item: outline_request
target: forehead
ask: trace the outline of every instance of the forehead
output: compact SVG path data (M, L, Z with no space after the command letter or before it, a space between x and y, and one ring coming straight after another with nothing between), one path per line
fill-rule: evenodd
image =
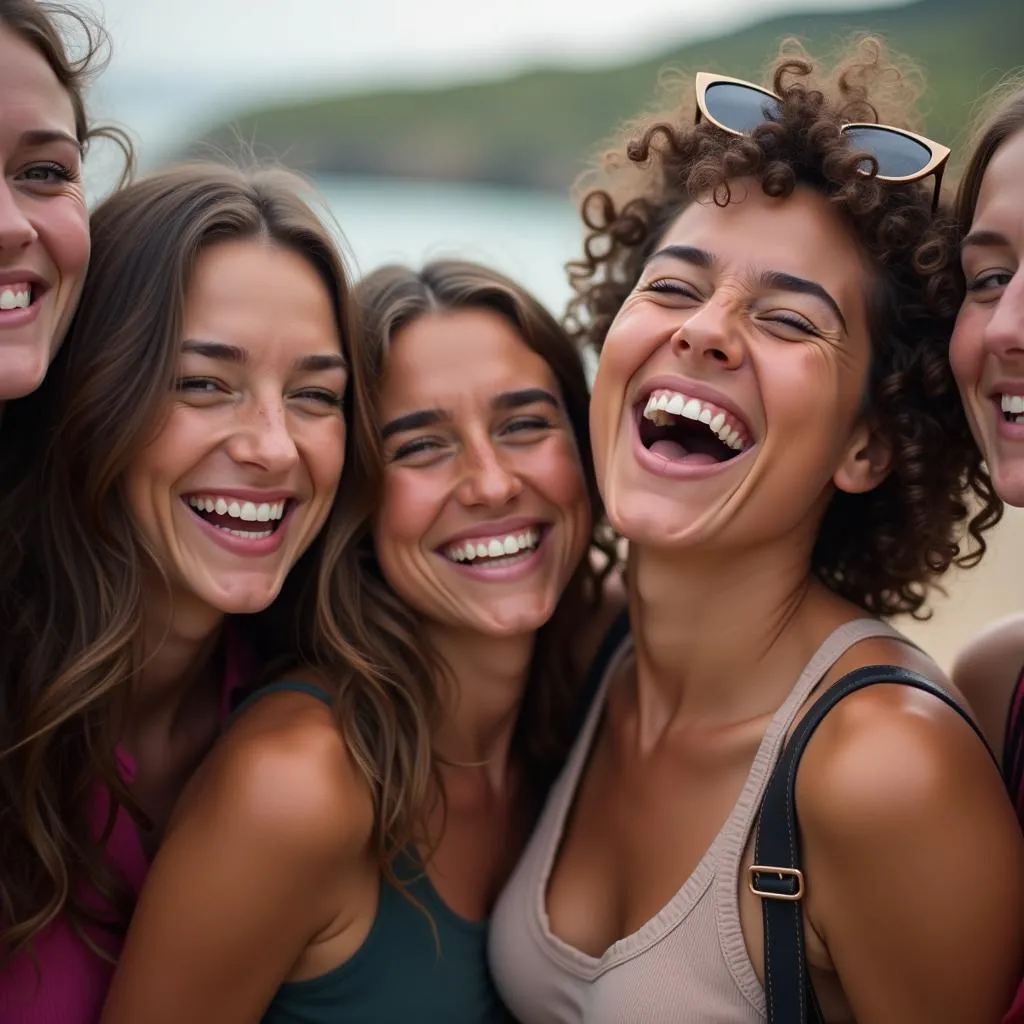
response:
M1024 226L1024 128L1003 143L996 152L984 174L975 213L975 223L1011 217Z
M12 31L0 24L0 140L9 134L39 129L63 130L75 134L74 112L70 96L61 84L45 59L37 50Z
M335 351L341 348L330 294L314 267L302 256L282 246L258 240L220 242L199 253L189 281L184 308L184 332L187 337L229 342L250 348L282 342L285 351L292 354L300 347L311 344L321 348L327 342Z
M691 203L672 224L661 240L661 245L680 244L707 250L725 269L750 271L755 275L765 270L777 271L816 281L833 293L849 294L862 292L867 272L858 243L825 198L812 189L800 185L789 197L775 198L765 195L758 182L743 179L730 183L733 198L725 207L718 206L708 198Z
M387 359L381 403L388 410L435 407L454 408L463 403L486 405L495 394L528 386L543 387L557 394L557 383L553 372L543 357L529 348L513 325L498 313L482 308L424 315L398 331L392 340Z

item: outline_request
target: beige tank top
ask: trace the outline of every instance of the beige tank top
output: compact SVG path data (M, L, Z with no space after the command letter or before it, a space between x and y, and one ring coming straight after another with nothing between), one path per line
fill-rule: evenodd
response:
M769 724L737 803L697 867L669 902L637 931L619 940L597 959L570 946L551 933L545 903L547 886L566 820L601 714L607 685L632 645L628 637L611 659L586 720L563 771L552 790L534 834L497 905L491 923L489 954L494 979L504 1002L521 1024L765 1024L765 995L748 955L740 923L738 901L740 864L769 777L800 708L834 663L855 643L873 637L906 638L879 620L859 619L839 627L822 644Z

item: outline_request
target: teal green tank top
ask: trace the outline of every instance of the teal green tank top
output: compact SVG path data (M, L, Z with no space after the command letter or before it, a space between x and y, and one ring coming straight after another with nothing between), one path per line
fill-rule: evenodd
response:
M436 936L426 915L383 878L376 915L365 942L348 961L320 977L282 984L263 1017L262 1024L484 1024L503 1024L512 1020L498 998L487 965L487 922L473 922L459 916L445 904L411 854L395 865L395 874L432 918ZM236 710L235 714L270 692L300 691L329 704L329 696L307 683L283 682L267 686L250 695Z

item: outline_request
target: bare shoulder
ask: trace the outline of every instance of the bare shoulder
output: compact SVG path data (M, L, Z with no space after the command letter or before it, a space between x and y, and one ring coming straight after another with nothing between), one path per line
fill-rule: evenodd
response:
M224 734L183 795L169 827L170 834L185 817L207 819L221 830L230 828L238 840L304 858L329 859L362 852L371 838L374 816L372 794L335 723L331 709L314 697L298 692L270 693L245 710Z
M997 621L975 635L965 646L956 659L952 672L954 682L965 696L993 748L1001 757L1007 716L1013 692L1024 665L1024 615L1015 615Z
M845 841L864 828L878 836L887 818L902 826L909 815L933 814L956 817L967 802L983 796L996 805L1006 800L996 765L982 741L959 713L934 695L908 686L878 684L848 695L831 710L808 743L798 778L797 797L804 828L837 830ZM958 699L959 695L925 654L899 657L906 666L922 673ZM899 663L894 656L885 663Z

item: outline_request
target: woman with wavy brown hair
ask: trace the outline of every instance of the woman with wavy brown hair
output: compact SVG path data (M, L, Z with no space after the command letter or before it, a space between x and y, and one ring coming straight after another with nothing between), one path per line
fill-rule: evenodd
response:
M164 172L130 185L102 203L92 216L93 260L73 326L41 389L7 409L11 441L0 453L0 1019L7 1024L90 1024L97 1020L133 903L178 795L220 730L232 689L255 682L252 669L306 649L329 665L343 658L316 626L337 593L332 579L316 577L323 550L345 533L332 506L344 463L358 466L373 438L347 428L352 409L365 404L365 374L344 266L330 236L304 198L305 184L279 171L244 172L202 163ZM296 583L317 596L275 611L280 620L242 634L242 623L269 607L305 552Z
M604 542L587 432L588 394L579 352L536 300L504 276L473 264L442 261L416 271L390 266L370 275L357 289L376 370L382 489L376 509L357 518L332 573L339 587L333 620L366 662L338 676L301 669L251 697L182 802L141 899L103 1018L104 1024L180 1022L219 1024L424 1021L442 1024L487 1024L505 1018L485 965L487 918L578 724L585 666L614 606L602 599L603 579L614 564L614 549ZM404 733L368 706L375 700L417 728ZM374 478L352 475L345 494L376 495ZM359 734L379 722L370 742Z
M87 84L102 68L106 38L101 28L83 13L37 0L0 0L0 418L6 402L31 392L39 385L64 337L80 295L89 260L89 231L82 166L87 151L97 138L112 138L125 152L127 173L131 165L131 148L126 137L116 129L93 124L87 114L84 95ZM74 26L84 51L75 58L70 41L61 35L61 25Z
M1024 231L1024 76L1007 82L990 97L976 131L967 166L958 190L956 211L961 238L959 260L963 275L964 297L950 346L950 356L972 430L989 468L997 495L1010 506L1024 507ZM1020 821L1024 826L1024 615L1017 613L991 625L969 643L954 665L953 678L967 697L1002 766L1004 777ZM1005 1024L1024 1024L1024 983Z
M950 233L932 214L946 150L908 131L907 78L876 42L865 41L830 73L800 51L784 50L765 87L704 73L696 78L696 102L633 125L628 142L605 160L582 205L588 235L585 259L574 268L580 334L601 348L590 419L598 481L611 524L628 540L629 635L614 648L587 722L493 917L490 959L500 994L522 1024L851 1021L867 1024L993 1024L1010 1001L1024 950L1022 840L991 755L936 664L882 620L899 613L923 614L929 586L956 561L975 494L987 507L969 526L975 537L994 517L991 493L948 370L947 345L958 294L941 269Z

